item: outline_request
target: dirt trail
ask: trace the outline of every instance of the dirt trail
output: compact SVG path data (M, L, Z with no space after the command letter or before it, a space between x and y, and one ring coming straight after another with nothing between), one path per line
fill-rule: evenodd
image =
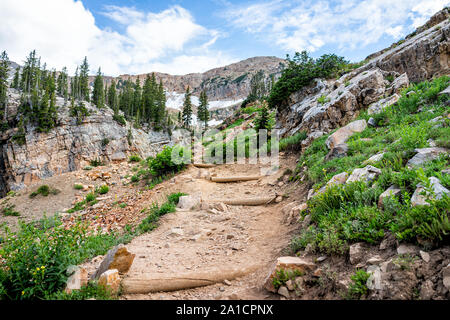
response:
M272 297L260 289L264 277L268 272L273 262L289 244L293 227L283 223L283 214L281 209L287 202L284 201L264 206L227 206L226 210L212 210L184 211L177 209L177 212L168 214L161 218L158 228L149 233L139 236L126 246L129 251L137 255L126 278L169 278L181 274L194 274L199 272L215 274L231 269L245 270L253 267L254 272L232 281L198 288L171 292L142 294L124 294L122 299L262 299ZM165 195L180 191L191 195L200 193L203 200L246 198L288 194L287 185L279 182L287 165L292 168L292 159L283 159L281 167L275 174L263 177L259 180L234 183L216 183L199 177L201 172L206 170L218 176L257 175L271 167L258 165L223 165L208 169L190 168L170 181L166 181L160 188L160 192L151 194L143 199L147 204L153 201L163 202ZM88 271L92 272L101 260L96 259L87 265Z

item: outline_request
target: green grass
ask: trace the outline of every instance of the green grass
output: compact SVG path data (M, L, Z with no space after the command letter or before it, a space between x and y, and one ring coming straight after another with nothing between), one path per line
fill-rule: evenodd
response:
M45 197L49 195L49 194L56 195L60 193L60 190L59 190L55 188L51 188L47 185L41 185L36 191L32 192L29 196L31 198L33 198L39 195L45 196Z
M83 185L79 184L75 184L74 187L75 190L82 190L83 189Z
M307 138L307 136L306 132L299 132L294 135L286 138L281 139L279 143L279 150L282 151L297 151L301 149L301 142Z
M105 194L109 192L109 186L107 185L103 185L101 186L96 189L96 193L100 194L101 195Z
M360 182L328 187L325 192L318 194L308 201L308 210L302 214L311 214L312 225L307 229L302 230L291 242L291 249L295 252L304 248L308 245L315 251L333 254L345 254L351 244L359 241L375 244L381 241L388 231L394 234L399 241L418 243L426 242L429 246L436 247L450 242L450 198L446 196L439 200L429 199L429 206L411 206L410 199L418 184L426 184L429 177L434 176L439 179L444 187L450 188L450 175L442 174L442 170L450 167L450 157L446 154L424 164L422 168L407 168L406 164L415 154L414 149L428 147L428 140L447 141L450 134L450 122L446 117L449 111L445 104L448 96L438 97L438 93L448 86L449 78L445 76L432 81L416 84L404 90L397 104L385 109L382 113L375 115L379 127L375 128L369 127L361 133L354 134L348 141L349 150L346 156L325 161L328 150L325 144L328 134L315 140L300 157L295 173L295 179L305 176L307 182L316 190L325 185L333 176L342 172L350 173L356 168L361 168L367 166L362 163L376 153L385 152L383 157L380 161L370 164L381 169L381 174L375 182L367 184ZM383 209L377 206L379 195L394 184L400 187L401 193L399 197L385 199ZM428 121L438 116L445 118L439 127ZM369 116L366 112L362 112L359 118L368 120ZM408 97L406 93L411 91L417 92Z
M128 225L121 234L116 232L106 233L97 233L89 231L86 224L80 222L66 229L58 217L48 218L44 217L41 221L29 223L19 222L19 231L11 232L7 229L5 230L6 236L0 248L0 254L2 261L0 268L0 300L36 300L40 299L65 300L80 300L92 298L99 299L113 299L106 290L95 283L91 283L79 290L74 290L70 295L63 292L68 276L66 272L69 265L78 265L89 259L99 255L104 255L112 247L121 243L128 243L135 237L145 232L151 231L158 226L159 217L175 211L175 207L183 193L176 193L168 196L168 200L159 207L155 202L147 211L147 216L135 229Z
M351 277L352 282L349 287L346 298L352 300L356 300L360 299L367 294L368 290L366 283L370 276L370 274L363 270L358 270Z
M15 206L16 205L11 205L4 207L1 211L3 215L4 216L20 216L20 214L19 212L14 210Z
M141 160L141 158L137 155L133 155L129 157L129 162L140 162Z

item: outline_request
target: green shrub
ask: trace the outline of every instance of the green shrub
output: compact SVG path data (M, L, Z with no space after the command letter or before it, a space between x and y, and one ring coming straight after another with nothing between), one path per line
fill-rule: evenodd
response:
M350 285L347 294L347 299L351 299L354 300L359 299L365 295L367 294L368 290L366 283L370 276L370 274L363 270L359 270L355 272L355 274L351 276L352 283Z
M140 181L140 179L138 175L133 175L131 178L131 182L135 183L139 181Z
M296 277L304 275L303 274L303 273L297 270L289 270L281 269L276 271L276 275L272 278L272 283L275 289L278 290L281 286L285 285L288 280L292 280Z
M94 159L90 161L90 166L95 167L102 166L103 164L103 162L99 159Z
M102 139L101 143L102 147L105 147L110 143L110 139L106 138Z
M318 98L317 102L321 104L324 104L330 101L331 100L324 95L322 95Z
M67 278L66 270L69 265L78 265L86 259L99 255L103 255L116 241L112 235L92 235L87 233L86 228L79 223L73 227L66 229L58 218L45 218L38 223L27 223L19 222L19 231L15 233L6 232L6 238L0 249L0 255L3 260L0 270L0 299L22 300L27 299L45 299L51 297L57 292L64 288Z
M44 196L48 196L50 194L55 195L61 192L59 190L55 188L51 188L47 185L41 185L36 191L32 192L29 196L31 198L33 198L40 194L40 195Z
M141 160L141 158L137 155L131 155L129 158L129 162L140 162Z
M127 203L120 203L119 206L120 208L124 208L127 207Z
M75 184L74 187L74 189L78 190L82 190L83 189L83 185L79 184Z
M2 209L2 214L5 216L20 216L20 213L14 210L15 206L16 205L9 205Z
M168 202L170 202L176 205L178 204L179 200L180 197L183 196L188 195L185 193L177 192L179 193L173 193L168 196Z
M108 193L109 191L109 186L107 185L103 185L99 187L96 190L97 193L102 195Z
M93 298L96 300L111 300L116 299L106 287L93 282L89 282L87 286L83 286L80 290L74 290L70 293L63 291L59 291L47 297L48 299L53 300L87 300Z
M292 136L285 138L281 139L279 143L279 150L282 151L292 150L293 151L297 151L301 149L301 142L307 138L307 136L306 132L301 131Z
M150 160L148 165L150 170L151 175L154 177L160 177L171 173L175 173L180 171L185 167L185 163L177 164L172 161L172 152L174 149L176 153L179 149L179 154L182 159L185 155L186 150L182 148L173 149L177 147L171 147L165 146L161 152L157 154L155 158Z
M124 126L126 125L126 121L124 117L120 115L116 114L113 115L113 120L114 120L118 123Z
M328 78L337 76L343 70L348 63L343 57L339 57L333 54L329 55L324 55L317 59L311 58L306 51L299 53L297 52L292 59L287 55L288 66L284 69L280 78L273 86L268 100L270 109L277 107L281 108L285 106L288 97L293 93L308 85L316 78Z
M85 199L87 203L90 203L96 200L96 195L94 193L90 193L86 195Z

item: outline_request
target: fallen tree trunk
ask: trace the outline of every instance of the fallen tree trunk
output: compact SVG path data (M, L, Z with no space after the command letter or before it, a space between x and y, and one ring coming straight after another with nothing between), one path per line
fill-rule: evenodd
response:
M272 202L276 199L276 195L271 197L251 198L235 199L215 200L210 200L206 202L221 202L228 205L241 205L254 206L270 204Z
M122 280L122 292L125 294L146 294L151 292L172 291L180 290L204 286L210 285L243 276L257 270L260 266L255 265L245 268L237 268L225 270L219 270L187 273L165 278L162 274L152 274L142 277L127 277Z
M199 163L194 163L193 165L198 168L209 168L217 166L215 164Z
M213 182L224 183L233 182L246 181L257 180L261 178L261 176L236 176L232 177L211 177L211 181Z

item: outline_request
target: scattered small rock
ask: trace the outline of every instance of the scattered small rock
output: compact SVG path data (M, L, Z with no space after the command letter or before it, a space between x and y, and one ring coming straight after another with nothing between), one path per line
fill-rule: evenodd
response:
M119 290L120 286L120 280L119 271L116 269L112 269L106 271L100 275L98 282L98 284L104 286L110 290L112 294L117 294Z
M430 257L429 253L428 253L424 251L420 250L419 253L421 257L424 261L428 263L430 261Z
M278 290L278 294L286 298L287 299L291 298L290 297L288 289L284 286L280 286L280 288Z

